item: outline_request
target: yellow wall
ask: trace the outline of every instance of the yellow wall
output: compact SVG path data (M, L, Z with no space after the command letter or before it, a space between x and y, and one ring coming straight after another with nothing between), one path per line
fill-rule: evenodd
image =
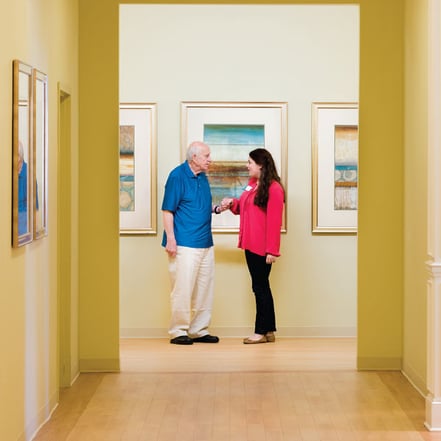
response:
M80 1L80 37L79 41L80 57L79 85L80 89L80 179L79 192L80 264L79 345L80 371L119 370L119 251L118 122L118 3L114 1L97 1Z
M422 196L428 194L427 181L427 161L428 141L427 136L428 110L428 43L427 39L428 19L428 0L406 0L405 30L405 36L405 118L404 122L405 146L405 157L404 242L404 310L403 369L410 379L421 391L426 392L426 345L421 343L426 341L426 281L428 277L425 262L427 258L427 198Z
M360 368L400 368L402 361L403 262L401 257L403 250L403 5L401 0L361 0L361 40L360 44L361 64L360 87L360 197L358 249L358 364ZM80 32L81 64L80 71L81 157L80 220L81 224L80 253L81 292L80 313L80 355L82 366L92 369L116 368L118 361L118 247L117 168L118 158L117 145L118 110L118 0L80 0ZM321 1L299 2L294 1L285 3L329 3ZM100 167L100 175L95 174L96 167ZM351 3L337 1L331 3Z
M358 269L358 368L375 369L400 368L402 360L402 281L403 223L402 219L403 199L403 1L387 1L369 1L361 2L360 112L359 116L360 132L360 167Z
M0 17L0 147L0 203L2 207L0 211L0 344L1 352L0 375L0 439L7 440L29 439L32 434L47 417L58 400L57 337L57 160L58 156L57 123L57 110L58 104L57 83L61 82L75 97L72 102L72 144L77 150L78 138L78 100L77 79L78 57L78 3L74 0L16 0L12 2L2 2ZM11 248L12 126L12 59L19 59L48 74L49 140L49 151L48 236L18 249ZM74 156L72 167L78 166L78 162Z

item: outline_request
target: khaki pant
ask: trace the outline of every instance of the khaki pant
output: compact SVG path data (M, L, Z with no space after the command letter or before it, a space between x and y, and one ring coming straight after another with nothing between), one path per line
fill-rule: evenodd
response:
M172 286L171 297L171 319L169 333L172 338L187 335L192 338L200 337L208 334L208 327L210 323L214 289L214 248L193 248L178 246L176 258L169 258L169 272Z

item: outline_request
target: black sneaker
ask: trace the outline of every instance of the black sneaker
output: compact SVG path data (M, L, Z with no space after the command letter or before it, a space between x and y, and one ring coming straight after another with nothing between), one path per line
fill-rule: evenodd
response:
M201 337L193 338L193 342L198 343L198 342L203 343L217 343L219 342L219 338L217 336L213 336L208 334Z
M172 339L170 341L171 344L185 345L189 345L193 344L193 340L189 337L185 335L181 336L179 336Z

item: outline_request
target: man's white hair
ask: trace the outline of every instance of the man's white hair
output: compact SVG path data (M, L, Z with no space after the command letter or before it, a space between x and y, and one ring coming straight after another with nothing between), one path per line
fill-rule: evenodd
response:
M205 146L205 144L201 141L193 141L189 146L187 150L187 154L186 157L189 162L192 160L194 154L195 156L199 155L203 146Z

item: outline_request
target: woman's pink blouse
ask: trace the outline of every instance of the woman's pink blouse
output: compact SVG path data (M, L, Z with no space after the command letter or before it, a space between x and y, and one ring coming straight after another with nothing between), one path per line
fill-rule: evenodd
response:
M254 204L254 200L256 193L257 178L252 178L238 200L234 198L231 210L234 214L240 214L240 222L238 247L242 249L246 249L256 254L264 256L268 254L276 256L280 256L280 240L284 203L284 192L282 187L279 183L275 181L270 185L268 203L266 211Z

